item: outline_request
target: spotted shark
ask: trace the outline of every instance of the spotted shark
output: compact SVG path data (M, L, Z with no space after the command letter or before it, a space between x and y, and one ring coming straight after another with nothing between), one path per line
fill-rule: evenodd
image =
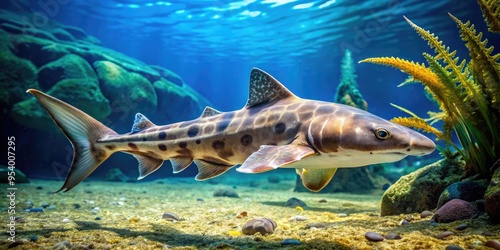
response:
M312 191L319 191L329 183L338 168L349 168L398 161L409 155L420 156L431 153L435 148L434 142L418 132L386 120L360 109L340 104L299 98L269 74L259 69L253 68L250 75L249 97L246 104L242 109L230 112L222 112L207 106L198 119L161 126L157 126L142 114L137 113L130 133L119 134L80 110L60 100L34 89L28 90L39 102L70 141L74 149L73 160L64 184L59 191L69 191L87 177L114 152L121 152L132 154L139 162L139 180L158 170L165 160L170 160L174 173L181 172L194 162L198 168L197 180L204 180L221 175L236 165L240 165L236 170L243 173L259 173L281 168L295 168L305 187Z

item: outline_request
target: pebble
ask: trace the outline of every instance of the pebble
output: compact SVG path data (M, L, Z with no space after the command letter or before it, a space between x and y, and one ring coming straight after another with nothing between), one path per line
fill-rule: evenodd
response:
M340 213L336 216L341 217L346 217L349 216L345 213Z
M397 240L401 239L401 236L398 234L394 233L390 233L384 236L384 238L388 240Z
M201 198L200 198L195 199L199 202L203 202L205 200Z
M261 218L257 219L253 219L245 223L242 228L242 233L246 235L253 235L257 233L264 235L268 234L272 234L277 226L276 222L268 218Z
M500 242L496 240L490 240L486 242L485 245L487 247L488 247L492 248L496 250L500 250Z
M136 217L130 217L129 220L129 222L134 223L139 222L140 219Z
M77 203L75 203L74 205L73 203L73 208L76 209L82 208L81 207L81 205Z
M458 199L454 199L444 204L441 208L439 208L436 212L432 218L435 221L439 223L446 223L458 220L461 220L473 218L480 214L479 210L473 205L466 201Z
M299 240L288 238L290 239L284 239L281 243L281 245L285 246L286 245L300 245L301 243L301 241Z
M404 219L400 221L399 224L401 226L407 225L410 223L406 220Z
M308 223L306 224L306 228L326 228L327 226L327 224L322 222L316 222L312 223Z
M325 199L321 199L320 198L319 203L327 203L327 200Z
M454 229L459 230L463 230L469 227L468 226L467 224L461 224L459 225Z
M454 235L454 233L450 231L445 231L441 233L436 237L439 239L444 239L449 236Z
M445 250L463 250L463 248L457 245L449 245L445 247Z
M365 234L365 238L370 241L374 242L383 241L384 239L384 237L383 237L379 234L375 232L368 232Z
M45 209L50 206L50 204L46 202L43 202L40 206Z
M117 205L123 206L124 204L124 202L123 201L119 201L118 203L117 201Z
M44 188L41 186L37 186L36 189L38 190L42 190Z
M421 219L426 218L433 215L432 212L431 212L427 210L426 210L422 212L421 211L420 217L423 218Z
M213 194L214 197L225 197L236 198L240 198L239 196L234 190L230 189L219 189L221 190L216 190Z
M99 217L95 217L94 221L95 220L101 220L101 218Z
M28 210L30 211L28 212L44 212L43 208L32 208Z
M308 220L308 218L304 216L297 215L295 216L290 217L288 221L291 222L300 221L304 221Z
M170 221L180 221L180 217L177 215L173 213L169 212L165 212L162 216L163 219Z
M63 241L58 243L53 246L53 249L57 250L70 249L72 245L71 244L69 241Z
M71 221L67 218L65 218L61 221L64 223L67 223Z
M285 206L288 207L294 207L294 208L298 206L302 207L306 207L307 205L306 203L299 199L294 197L290 198L286 203Z
M48 210L52 210L56 209L56 207L51 205L52 206L49 206L45 209Z
M26 222L24 218L25 217L16 216L14 220L15 220L16 223L25 223Z
M34 242L38 241L39 237L38 235L34 235L30 237L29 241Z
M24 202L24 208L27 208L28 209L33 207L33 203L31 201L28 201Z

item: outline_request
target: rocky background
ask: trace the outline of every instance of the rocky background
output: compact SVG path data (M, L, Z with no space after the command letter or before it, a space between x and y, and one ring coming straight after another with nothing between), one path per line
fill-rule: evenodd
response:
M176 73L159 66L147 65L140 61L113 50L103 47L98 39L87 34L79 28L68 26L49 20L43 25L36 25L30 22L35 17L28 6L16 1L15 5L0 9L0 102L6 136L16 136L17 156L17 168L32 176L39 176L64 178L71 159L72 148L40 105L25 91L30 88L38 89L69 103L79 108L120 133L130 132L135 113L141 112L157 124L165 124L195 118L200 115L205 106L210 105L208 100L189 87ZM112 157L108 165L123 165L123 161L132 161L127 156ZM61 157L54 159L54 151L59 152ZM135 164L131 172L137 174Z

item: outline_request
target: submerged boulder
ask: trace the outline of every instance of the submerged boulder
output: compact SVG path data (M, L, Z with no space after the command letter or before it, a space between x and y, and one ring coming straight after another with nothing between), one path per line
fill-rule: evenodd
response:
M48 90L55 84L61 80L66 79L83 79L91 81L96 81L96 75L89 63L81 57L73 54L68 54L55 61L49 63L43 66L39 69L38 76L38 81L40 85L43 90Z
M394 184L386 190L382 198L381 207L381 216L391 215L395 215L418 212L429 210L436 208L440 195L446 187L453 183L460 181L463 177L464 162L460 160L458 154L452 159L447 159L441 160L435 163L422 168L414 172L402 177Z
M463 181L454 183L449 186L441 193L437 206L439 208L446 203L451 200L455 199L459 199L464 200L469 202L473 202L477 200L482 199L486 190L486 186L482 183L478 181Z

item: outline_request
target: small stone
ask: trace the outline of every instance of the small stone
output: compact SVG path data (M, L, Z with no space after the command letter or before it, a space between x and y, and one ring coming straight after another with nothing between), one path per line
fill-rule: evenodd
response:
M72 245L71 244L69 241L64 241L60 242L54 245L53 248L55 250L59 250L70 249Z
M427 210L426 210L422 212L421 212L420 216L423 220L423 218L428 218L426 217L432 216L432 212L431 212Z
M121 201L125 201L126 199L126 197L120 197L119 201L120 200Z
M463 248L459 246L455 245L449 245L445 247L445 250L463 250Z
M38 241L39 237L38 235L34 235L30 237L29 241L34 242Z
M180 217L177 215L173 213L169 212L165 212L162 216L163 219L170 221L180 221Z
M64 223L67 223L71 221L67 218L65 218L61 221Z
M50 204L46 202L43 202L40 206L45 209L50 206Z
M140 219L136 217L130 217L129 220L130 223L134 223L139 222Z
M460 199L469 202L473 202L484 197L485 192L487 187L482 183L477 182L473 181L459 181L461 182L456 182L450 185L441 193L437 204L437 208L439 208L443 205L451 200L456 199Z
M288 221L290 222L301 221L306 221L308 218L304 216L296 215L298 216L294 216L290 217Z
M345 213L340 213L336 215L339 217L346 217L349 215Z
M368 232L365 234L365 238L370 241L374 242L383 241L384 239L384 237L383 237L379 234L375 232Z
M327 200L325 199L321 199L317 202L322 203L327 203Z
M33 207L33 203L30 201L26 201L25 203L24 201L24 206L22 206L26 209L32 208Z
M24 218L19 216L16 216L14 219L15 222L18 223L25 223L26 222Z
M81 205L77 203L75 203L74 205L73 203L73 208L76 209L82 208L81 207Z
M327 226L327 224L322 222L316 222L312 223L308 223L306 224L306 228L326 228Z
M213 195L215 197L226 197L235 198L239 198L239 196L234 190L230 189L218 189L220 190L216 190Z
M441 233L436 237L439 239L444 239L449 236L454 235L454 233L450 231L445 231Z
M56 209L56 207L52 205L50 206L49 206L45 209L48 210L52 210Z
M248 213L245 211L241 211L235 216L238 218L243 218L248 216Z
M294 197L291 198L286 202L285 206L288 207L292 207L294 208L298 206L302 207L306 207L307 205L306 203L299 199Z
M496 240L488 240L485 244L486 247L488 247L492 248L496 250L500 250L500 242Z
M101 220L101 218L99 217L95 217L94 221L95 220Z
M444 204L441 208L439 208L431 219L439 223L446 223L458 220L461 220L473 218L479 215L479 210L474 206L468 202L463 200L458 199L454 199Z
M36 213L40 212L44 212L43 208L33 208L29 209L29 212L33 212L32 213L34 212Z
M410 223L406 220L404 219L400 221L399 224L401 226L407 225Z
M301 243L301 241L299 240L288 238L290 239L284 239L281 243L281 245L285 246L286 245L300 245Z
M37 186L36 189L38 190L42 190L44 188L41 186Z
M401 239L401 236L398 234L394 233L390 233L384 236L384 238L388 240L397 240Z
M124 204L124 202L123 201L119 201L118 203L117 201L117 205L123 206Z
M469 227L468 226L467 224L461 224L459 225L454 229L459 230L463 230Z
M201 198L200 198L195 199L199 202L203 202L205 200Z
M261 235L272 234L274 231L277 225L274 221L268 218L260 218L258 219L253 219L245 223L242 228L242 233L246 235L253 235L257 233L260 233Z

